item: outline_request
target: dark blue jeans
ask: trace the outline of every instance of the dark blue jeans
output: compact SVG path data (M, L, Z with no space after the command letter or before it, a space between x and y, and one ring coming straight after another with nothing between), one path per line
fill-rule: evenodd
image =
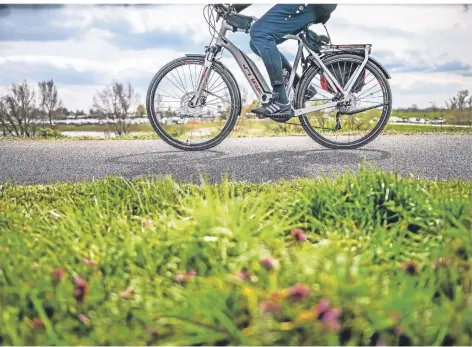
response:
M285 56L279 52L277 45L284 41L283 36L290 34L297 34L306 26L316 21L317 18L333 11L336 5L307 4L307 6L294 4L277 4L261 17L253 26L250 32L251 41L250 46L253 52L262 58L270 79L271 85L276 89L282 91L282 89L278 87L284 84L283 80L282 67L291 72L291 65Z

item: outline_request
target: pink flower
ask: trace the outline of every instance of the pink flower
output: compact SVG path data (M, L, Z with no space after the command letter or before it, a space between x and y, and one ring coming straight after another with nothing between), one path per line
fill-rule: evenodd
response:
M302 231L304 230L298 229L294 229L291 234L292 238L299 242L303 242L306 241L307 237L307 235Z
M274 303L270 301L265 301L261 303L261 308L264 313L272 313L272 314L281 312L282 308L281 305Z
M327 312L330 308L330 303L328 299L322 299L319 304L315 307L315 315L316 317L320 317Z
M75 284L74 297L75 297L77 301L83 301L84 297L87 295L88 291L88 283L84 280L78 276L76 276L75 280Z
M298 302L303 300L309 295L310 291L308 287L302 284L296 284L290 288L288 296L293 302Z
M386 346L385 342L382 340L378 340L376 344L376 346L381 347L382 347Z
M330 310L329 310L323 315L322 320L324 327L331 331L336 332L340 329L341 326L338 320L340 316L340 312L339 309L332 309Z
M260 262L261 266L265 268L267 270L271 270L275 268L275 262L271 257L267 257L260 260Z
M56 268L52 271L51 278L52 276L52 281L56 283L62 280L64 276L65 272L63 268Z
M82 323L87 324L89 323L89 318L83 314L79 314L78 319L79 317L79 319Z
M92 267L96 265L94 262L84 257L83 259L83 263L87 266Z
M194 269L183 274L179 274L175 276L174 280L179 283L182 283L187 282L196 275L196 271Z
M251 277L250 273L247 270L243 270L241 271L235 275L238 279L245 281L251 281Z

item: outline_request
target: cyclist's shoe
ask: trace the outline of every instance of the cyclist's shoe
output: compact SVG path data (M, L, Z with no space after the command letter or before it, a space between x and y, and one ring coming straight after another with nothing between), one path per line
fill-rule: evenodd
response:
M292 114L292 110L291 103L284 104L277 101L272 100L272 101L257 108L251 110L251 112L256 114L257 116L266 117L290 117Z

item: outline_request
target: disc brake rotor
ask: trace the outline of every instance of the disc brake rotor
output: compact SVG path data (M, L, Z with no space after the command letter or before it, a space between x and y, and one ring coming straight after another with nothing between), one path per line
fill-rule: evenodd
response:
M193 117L197 117L202 115L202 105L201 101L200 101L198 106L194 107L190 106L190 102L193 98L195 94L195 92L189 92L185 94L182 96L180 104L181 114L182 116Z

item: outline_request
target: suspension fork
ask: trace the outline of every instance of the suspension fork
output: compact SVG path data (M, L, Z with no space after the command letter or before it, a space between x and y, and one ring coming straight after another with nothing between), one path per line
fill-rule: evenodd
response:
M195 93L195 94L190 101L190 106L192 107L196 107L197 105L198 100L200 100L203 90L208 80L215 55L216 47L214 46L209 48L207 53L206 53L204 66L203 69L200 79L198 82L197 89Z

